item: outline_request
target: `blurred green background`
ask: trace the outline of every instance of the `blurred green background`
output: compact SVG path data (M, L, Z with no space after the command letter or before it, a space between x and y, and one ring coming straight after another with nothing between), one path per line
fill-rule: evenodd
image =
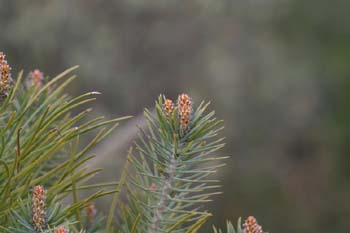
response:
M27 72L39 67L46 75L52 76L75 64L80 64L79 78L69 92L75 94L95 90L103 92L94 106L96 114L110 116L135 115L135 119L124 123L118 131L98 149L100 155L93 166L102 166L107 169L99 179L117 179L125 157L125 152L135 134L135 126L144 107L153 105L155 99L161 92L174 99L179 93L186 92L197 102L203 99L210 100L219 118L224 119L226 127L223 134L227 137L227 145L223 153L232 155L226 167L217 175L223 180L224 194L216 198L208 207L215 215L204 232L209 232L210 224L223 225L226 219L236 220L239 216L255 215L264 229L272 233L319 232L349 232L350 226L350 103L350 0L193 0L183 1L161 0L134 0L114 1L90 0L30 1L0 0L0 50L5 52L15 74L22 68ZM102 211L108 206L108 200L101 200L97 207Z

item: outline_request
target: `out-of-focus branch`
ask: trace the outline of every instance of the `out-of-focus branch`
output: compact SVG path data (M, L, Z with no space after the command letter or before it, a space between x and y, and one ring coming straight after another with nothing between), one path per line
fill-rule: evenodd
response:
M133 140L136 136L138 132L137 126L144 127L146 123L143 117L142 113L131 119L125 122L122 122L120 126L118 126L117 130L104 141L99 144L92 152L92 153L97 155L89 164L90 167L99 167L111 161L114 161L115 166L122 166L127 154L126 152L128 147L131 146Z

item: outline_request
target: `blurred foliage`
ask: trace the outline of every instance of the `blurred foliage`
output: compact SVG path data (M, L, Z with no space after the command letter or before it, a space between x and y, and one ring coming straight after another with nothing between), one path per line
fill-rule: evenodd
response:
M105 1L80 0L76 1L26 1L0 0L0 47L8 56L16 71L23 67L27 71L39 67L44 73L53 74L75 64L81 64L80 76L87 77L74 87L75 92L98 90L104 92L103 99L95 108L105 114L137 114L161 92L173 97L184 91L192 95L194 100L210 99L214 102L219 118L225 119L227 142L226 152L232 154L231 160L223 173L226 191L211 207L211 212L217 213L212 223L223 226L225 219L235 219L239 216L255 215L269 232L346 232L350 225L347 217L350 213L350 204L347 200L350 193L349 151L350 129L349 89L350 31L349 1L303 0L221 0L217 1L197 0L180 2L153 0Z

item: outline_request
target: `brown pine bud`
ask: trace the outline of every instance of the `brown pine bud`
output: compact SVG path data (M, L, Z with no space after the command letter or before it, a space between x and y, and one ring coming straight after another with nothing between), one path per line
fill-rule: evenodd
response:
M177 105L180 118L180 125L183 130L187 132L188 128L190 122L192 111L192 102L190 98L187 94L181 94L180 96L179 94Z
M150 189L152 192L156 192L157 190L157 185L154 183L153 183L150 185Z
M13 81L11 77L11 68L7 62L5 58L5 56L1 51L0 53L0 101L4 100L9 94L13 83Z
M38 185L40 186L35 186L32 195L32 204L33 224L36 232L42 232L46 227L46 222L45 217L46 219L45 208L45 191L43 187L43 186Z
M30 80L30 84L33 85L38 86L36 87L41 87L43 83L43 73L38 69L33 70L35 71L30 72L29 76Z
M68 231L65 227L62 226L58 227L55 231L55 233L68 233Z
M94 204L90 203L85 209L85 211L87 218L88 222L88 226L86 227L90 228L91 227L93 223L97 212L96 208Z
M256 218L252 216L249 216L245 221L245 223L243 225L243 233L263 233L262 228L257 222Z
M167 99L166 99L163 105L163 109L166 115L166 116L170 117L174 110L174 105L172 101L173 100Z

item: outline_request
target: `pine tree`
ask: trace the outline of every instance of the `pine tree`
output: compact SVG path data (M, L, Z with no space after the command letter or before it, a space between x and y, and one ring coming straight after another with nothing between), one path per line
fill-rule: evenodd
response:
M187 94L180 94L175 102L161 95L156 102L154 110L145 109L144 116L147 128L140 128L138 138L128 153L126 165L118 182L86 184L100 169L89 170L85 165L96 155L90 155L89 151L114 130L120 121L129 117L106 120L102 117L88 119L91 108L75 113L84 106L94 101L99 92L91 92L75 97L65 94L65 89L76 77L70 74L78 67L71 68L51 79L44 76L40 70L33 70L25 79L21 71L15 81L11 75L11 68L4 56L0 51L0 232L13 233L80 233L116 232L125 233L197 233L212 215L206 210L205 205L213 196L222 193L218 190L220 183L211 176L224 165L223 160L228 157L215 155L224 145L224 139L218 135L223 128L221 120L217 120L214 111L208 111L209 103L201 102L197 107ZM262 228L253 217L248 217L242 226L239 219L237 231L229 221L227 224L227 233L262 233ZM99 214L93 203L95 199L107 195L114 195L107 218ZM98 189L87 198L79 198L78 191L87 189ZM80 137L94 133L92 140L86 143L81 143ZM72 204L62 205L62 200L72 196ZM214 233L224 232L214 227Z

